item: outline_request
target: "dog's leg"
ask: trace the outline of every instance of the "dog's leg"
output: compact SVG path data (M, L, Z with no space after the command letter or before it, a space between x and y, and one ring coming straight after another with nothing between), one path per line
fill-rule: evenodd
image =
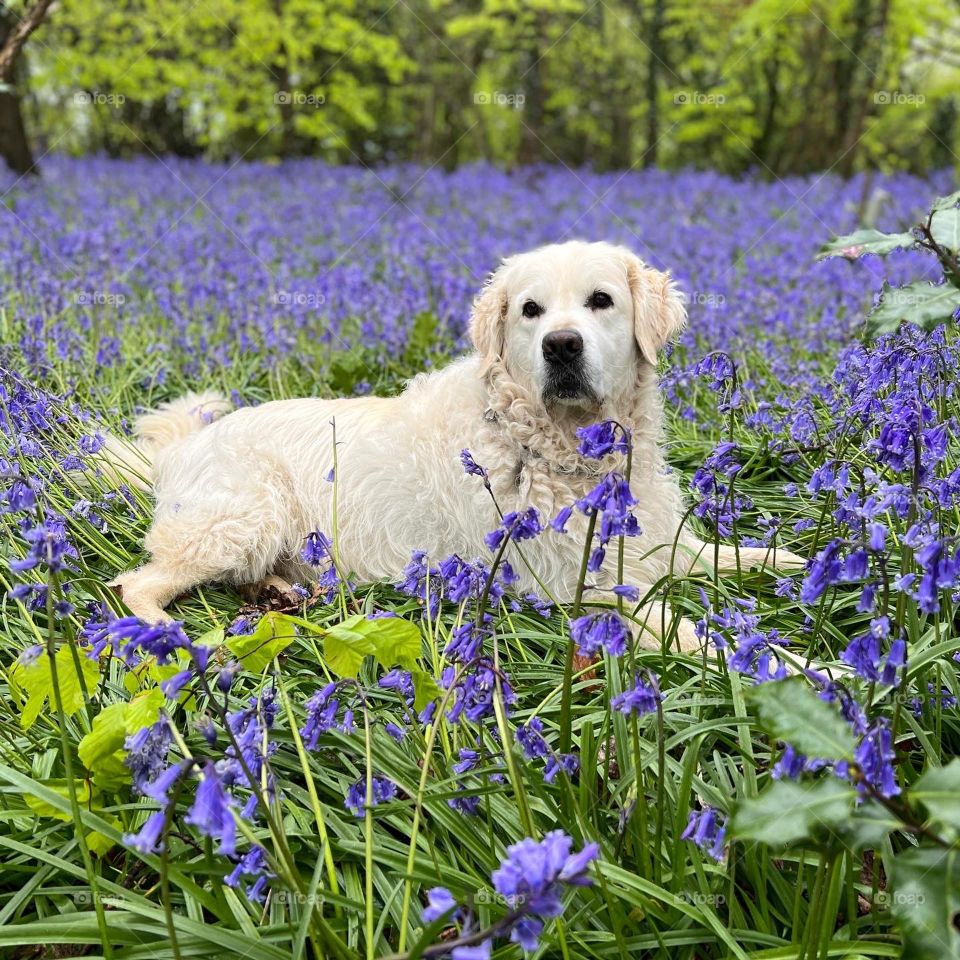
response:
M773 571L791 571L803 569L806 562L802 557L780 547L736 547L724 544L698 543L693 557L685 561L690 572L713 572L715 562L717 572L735 572L738 568L738 554L739 556L739 568L744 571L757 568ZM678 552L678 566L680 561Z
M653 599L643 604L635 616L641 627L637 636L638 644L645 649L660 650L667 641L672 649L679 647L681 653L698 653L702 647L702 641L697 635L694 623L687 618L674 613L667 601Z
M199 508L158 517L146 538L145 545L152 559L142 567L121 575L111 585L119 588L122 598L132 613L149 622L171 619L162 611L176 597L203 583L216 581L238 584L259 582L273 566L282 548L283 529L279 510L271 511L262 501L245 503L236 498L225 512Z
M259 581L241 586L240 591L242 598L249 603L255 603L262 597L271 591L275 591L292 603L297 603L299 599L293 589L293 585L281 577L275 574L268 574Z
M108 585L115 591L133 615L148 623L167 622L173 619L163 610L173 599L197 585L198 581L184 572L156 561L151 561L141 567L123 574Z

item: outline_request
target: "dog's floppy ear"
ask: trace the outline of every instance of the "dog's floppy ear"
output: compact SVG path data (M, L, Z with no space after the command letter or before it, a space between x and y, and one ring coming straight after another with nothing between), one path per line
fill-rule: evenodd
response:
M504 278L506 267L506 260L489 278L474 303L470 324L470 333L473 343L481 358L481 366L480 370L481 376L501 357L505 346L505 330L507 307L506 284Z
M684 298L668 274L649 267L633 254L627 253L627 274L633 301L635 338L643 358L652 366L656 367L658 351L677 336L686 323L687 315Z

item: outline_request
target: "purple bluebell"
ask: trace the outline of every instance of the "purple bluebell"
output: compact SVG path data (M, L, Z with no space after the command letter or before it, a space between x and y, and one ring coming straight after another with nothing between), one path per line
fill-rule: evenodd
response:
M368 804L366 776L358 780L348 789L345 801L345 807L353 813L355 817L362 818L365 814L367 808L391 801L396 798L398 789L396 784L388 778L380 775L374 775L371 780L372 786L371 798Z
M588 614L571 621L569 626L570 634L577 645L578 650L582 655L591 656L604 650L613 656L621 656L625 651L630 638L629 628L624 620L616 613L612 611Z

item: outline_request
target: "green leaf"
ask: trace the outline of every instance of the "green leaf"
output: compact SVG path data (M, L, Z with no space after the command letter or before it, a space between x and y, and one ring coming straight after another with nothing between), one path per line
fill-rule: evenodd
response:
M419 627L413 622L397 617L385 617L365 621L369 625L366 629L367 635L373 640L375 647L375 654L383 667L388 669L398 664L407 669L413 668L422 651L422 639Z
M357 614L327 629L324 645L324 653L331 671L342 677L356 677L364 658L373 654L384 668L400 665L412 671L421 652L421 634L416 624L398 617L389 617L370 619L362 614Z
M953 252L960 250L960 208L950 207L934 213L931 219L930 228L932 236L937 243Z
M871 338L897 331L902 322L913 323L928 331L950 319L960 306L960 289L948 283L936 286L921 280L901 287L892 287L884 283L879 303L868 317L866 335Z
M324 655L330 670L338 676L348 678L355 678L365 657L375 652L375 642L358 626L364 622L369 622L363 614L356 614L346 620L329 628L324 641Z
M788 743L808 757L852 761L855 745L852 731L836 710L818 697L802 678L796 677L781 681L764 683L751 688L747 697L756 707L762 728L774 737Z
M415 669L410 672L414 688L414 707L418 712L423 710L427 705L441 695L441 691L432 674L424 670Z
M946 766L929 768L919 779L911 789L909 795L911 800L921 802L932 817L955 828L960 830L960 758L955 758Z
M937 847L908 849L893 858L891 866L892 891L890 897L892 913L899 922L903 943L902 960L946 960L960 958L960 931L953 921L960 911L960 851Z
M261 618L252 634L233 636L226 641L226 646L241 663L244 669L253 673L262 673L275 657L291 644L296 635L296 626L280 613L271 610ZM209 632L202 639L210 638Z
M98 857L102 857L112 849L115 845L114 839L98 831L92 831L86 834L86 839L87 845L91 853ZM103 815L105 820L113 827L118 830L122 829L122 822L117 816L109 814L103 814L102 810L98 809Z
M883 256L897 249L907 249L916 243L915 237L910 232L886 234L874 229L862 229L850 234L836 238L823 246L815 259L820 260L838 256L854 259L865 254L874 254Z
M123 701L104 708L94 719L91 731L82 738L78 746L78 754L87 769L94 772L103 759L122 749L126 734L126 728L124 720L127 704Z
M27 793L24 798L29 808L38 816L49 817L68 823L72 818L71 812L60 808L45 800ZM85 779L74 779L78 801L83 807L90 808L92 799L91 786ZM69 798L68 780L62 778L43 781L45 787L53 791L60 797Z
M800 840L810 839L823 832L823 828L832 828L846 819L853 808L856 792L850 785L834 779L825 779L801 784L790 781L777 781L757 797L745 800L737 805L731 821L731 834L739 839L756 841L776 847L782 847Z
M960 202L960 191L957 191L944 197L937 198L933 205L932 210L937 211L956 207Z
M128 702L115 703L103 709L94 719L91 731L82 738L78 746L78 754L85 767L90 771L97 786L103 790L115 789L130 782L130 772L124 763L127 753L123 746L128 736L156 722L165 699L160 688L153 688L138 695Z
M38 717L49 698L50 712L54 713L54 699L49 656L44 652L32 663L26 666L16 665L11 672L11 688L16 687L24 699L21 717L21 727L28 730ZM73 655L68 644L63 644L55 654L60 693L65 714L69 716L81 709L84 705L83 687L75 665ZM99 663L80 653L79 657L82 679L88 693L94 689L99 675Z
M28 807L37 815L71 823L73 817L69 809L64 809L34 795L25 794L24 798ZM102 815L104 811L98 790L91 791L89 782L82 780L74 780L78 803L85 809ZM98 856L102 856L111 850L115 844L114 839L96 830L87 833L85 838L90 851ZM44 785L66 800L69 800L68 782L64 779L45 781ZM104 820L117 829L122 829L122 822L114 815L105 815Z
M867 803L854 809L852 815L838 826L838 833L846 846L855 850L877 849L885 842L891 833L901 829L903 825L899 819L879 804Z

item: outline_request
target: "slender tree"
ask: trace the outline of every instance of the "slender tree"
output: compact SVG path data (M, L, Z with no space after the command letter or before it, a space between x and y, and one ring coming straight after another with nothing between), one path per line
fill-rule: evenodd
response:
M0 2L0 154L14 172L21 175L39 173L36 165L25 130L16 83L19 56L27 39L42 22L53 0L36 0L24 13L18 21L5 3Z

